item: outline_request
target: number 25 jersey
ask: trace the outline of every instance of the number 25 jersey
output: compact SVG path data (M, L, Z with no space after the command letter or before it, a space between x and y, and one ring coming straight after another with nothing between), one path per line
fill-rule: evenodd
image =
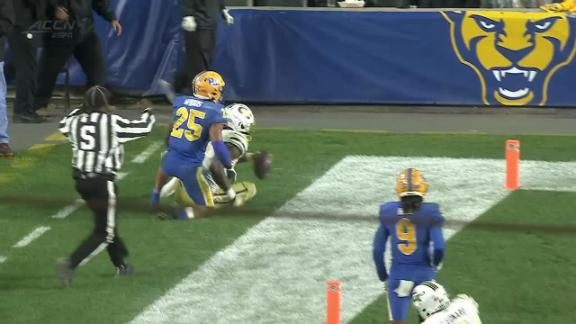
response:
M210 139L209 134L209 130L212 124L220 123L224 124L228 121L224 114L223 105L191 96L179 96L174 99L173 108L173 124L168 143L169 151L175 152L183 159L192 163L202 163L205 153L206 147Z

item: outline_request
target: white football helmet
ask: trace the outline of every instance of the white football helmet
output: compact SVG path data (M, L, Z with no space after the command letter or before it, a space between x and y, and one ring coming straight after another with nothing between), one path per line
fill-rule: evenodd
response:
M448 295L444 287L434 281L425 281L414 288L412 292L412 301L420 316L425 319L449 306L450 300Z
M255 119L253 113L247 105L238 103L234 103L229 105L224 108L227 116L229 118L228 127L237 132L249 135L251 130L255 123Z

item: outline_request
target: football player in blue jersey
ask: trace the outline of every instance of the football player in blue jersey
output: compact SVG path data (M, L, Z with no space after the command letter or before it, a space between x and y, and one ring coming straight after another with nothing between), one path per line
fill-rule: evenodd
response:
M428 185L421 172L414 168L409 168L402 171L398 176L396 182L396 191L401 201L388 202L381 205L379 213L380 225L375 235L373 246L373 257L379 279L383 282L387 282L390 323L395 324L405 323L411 301L411 293L413 288L420 283L434 279L444 257L445 251L445 242L442 231L444 219L437 204L423 201ZM384 260L385 246L389 238L392 258L390 270L388 274Z
M233 169L228 170L227 177L237 195L235 199L231 201L226 193L214 180L212 173L218 172L218 163L214 166L215 155L212 146L208 144L206 150L205 157L203 164L206 168L210 169L207 179L210 186L216 208L223 207L236 206L240 203L244 203L252 199L257 193L256 186L253 182L245 181L236 181L237 175L234 168L240 163L249 162L257 163L254 161L262 155L267 153L259 152L248 152L249 146L252 136L252 130L255 124L255 119L253 114L249 107L243 104L237 103L227 105L224 109L229 120L227 125L222 132L223 140L227 147L231 155ZM177 178L173 178L160 189L160 200L168 198L183 208L185 212L180 212L171 216L177 219L188 219L195 218L193 210L194 202L189 199L181 181Z
M220 103L225 83L222 77L218 73L211 71L204 71L197 75L192 82L193 96L176 96L173 100L173 124L169 133L168 142L168 150L162 160L161 165L157 172L155 189L152 195L152 206L157 205L159 201L159 190L170 176L176 177L182 181L187 195L193 202L195 207L195 213L202 213L206 211L204 207L213 208L214 204L213 196L206 178L209 171L203 164L206 147L210 141L216 158L223 168L220 177L213 175L215 181L225 189L226 194L232 201L237 196L230 184L226 179L224 170L232 170L232 161L230 153L223 141L222 131L228 120L225 115L224 106Z

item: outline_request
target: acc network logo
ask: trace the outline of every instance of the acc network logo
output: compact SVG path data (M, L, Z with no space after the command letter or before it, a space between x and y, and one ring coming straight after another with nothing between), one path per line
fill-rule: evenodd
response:
M529 105L545 105L548 99L548 88L550 80L556 71L571 62L575 53L576 25L573 18L568 18L564 13L475 11L459 12L442 12L451 25L451 38L454 51L461 62L475 71L481 81L483 102L487 105L491 104L512 106Z

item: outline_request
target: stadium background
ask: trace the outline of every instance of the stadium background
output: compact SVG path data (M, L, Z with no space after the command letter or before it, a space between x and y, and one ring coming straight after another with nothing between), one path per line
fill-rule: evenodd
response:
M539 71L535 79L529 82L515 74L497 83L492 74L495 70L487 70L482 83L471 68L459 60L452 45L451 24L446 17L455 15L454 10L404 10L377 8L366 8L361 11L345 9L259 8L254 9L238 8L231 11L235 17L235 24L229 27L220 22L213 68L222 73L229 85L226 90L226 100L267 103L324 103L448 105L503 105L493 100L482 100L482 88L485 81L489 92L501 86L516 90L527 86L539 96L543 86L548 98L544 106L562 107L573 106L576 101L576 94L571 88L571 80L576 71L576 64L571 64L574 54L576 18L566 16L570 28L550 35L565 43L562 56L558 48L551 64L543 71L529 66L523 68ZM107 25L99 19L97 26L107 58L110 86L114 91L140 95L154 95L160 93L155 80L162 79L171 80L182 58L178 0L149 1L115 0L116 11L125 28L123 37L115 37ZM539 20L551 16L542 12L527 11L505 17L506 25L517 19ZM83 85L83 74L76 64L72 64L72 84ZM540 99L527 105L541 105ZM549 83L543 84L547 76L551 76ZM545 53L537 53L544 61Z

